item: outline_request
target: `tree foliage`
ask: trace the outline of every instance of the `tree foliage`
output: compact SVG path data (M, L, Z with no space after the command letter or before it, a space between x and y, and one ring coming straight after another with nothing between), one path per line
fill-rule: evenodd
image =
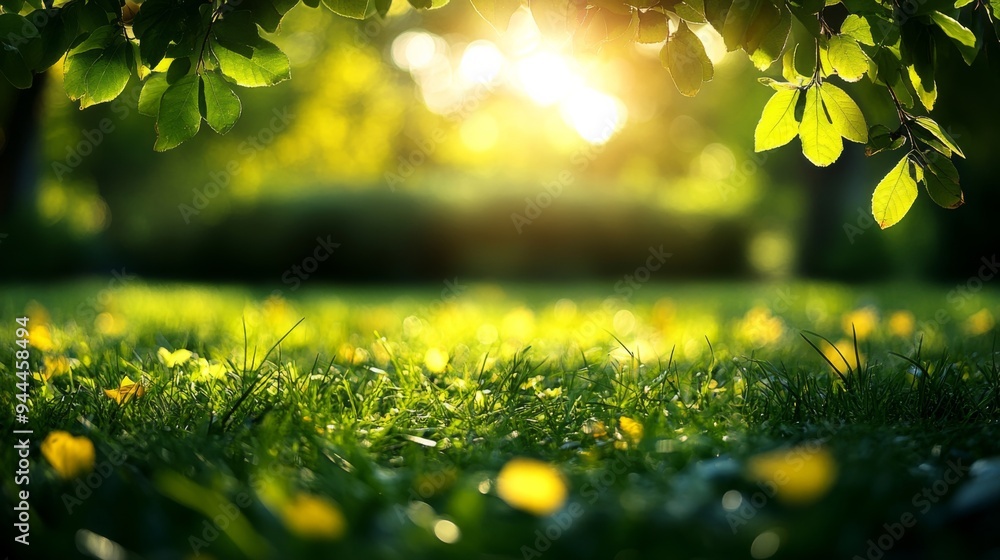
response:
M753 136L756 151L772 150L799 138L804 156L816 166L829 166L841 156L845 141L864 144L867 155L906 147L905 155L877 186L872 197L872 213L882 228L895 224L907 213L921 184L934 202L946 208L958 208L964 200L952 156L965 157L949 133L929 115L938 99L937 66L941 49L956 49L967 65L975 60L984 43L1000 37L1000 0L470 0L476 11L501 33L515 11L525 5L544 33L569 37L577 49L594 50L628 42L663 43L660 58L680 93L691 97L713 78L714 69L698 30L709 25L722 36L727 51L743 51L758 70L765 72L780 65L781 80L763 76L759 82L775 91L765 106ZM282 17L301 0L148 0L137 4L129 0L13 0L0 0L0 75L16 88L29 88L35 75L64 58L65 92L83 108L117 98L133 75L144 81L139 102L139 112L155 118L157 151L172 149L197 134L203 120L217 133L226 134L240 117L241 104L234 88L271 86L290 78L289 60L265 35L278 31ZM897 122L869 125L860 107L843 88L865 79L883 89L896 108ZM385 18L392 0L302 0L310 8L324 7L352 19ZM449 0L408 0L416 9L435 9Z

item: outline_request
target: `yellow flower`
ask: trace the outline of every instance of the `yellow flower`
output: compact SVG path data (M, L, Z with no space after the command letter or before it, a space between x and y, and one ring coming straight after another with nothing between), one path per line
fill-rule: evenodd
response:
M120 404L127 402L133 397L142 397L145 391L142 385L133 381L127 376L125 376L117 389L110 389L104 390L105 394Z
M984 308L972 315L965 321L964 327L967 333L974 335L982 335L992 330L995 325L995 320L992 314L987 308Z
M53 377L66 374L71 371L72 361L64 356L52 357L47 356L43 358L43 370L42 377L46 382Z
M856 370L860 368L855 355L855 349L853 340L841 339L832 346L825 342L821 342L819 346L824 355L841 373L845 373L848 368ZM858 351L858 356L863 361L865 356Z
M566 500L568 492L565 480L557 469L548 463L530 458L514 458L503 467L497 477L497 492L500 498L513 507L540 516L550 515L562 508Z
M622 433L630 443L636 445L642 440L643 434L643 425L639 422L628 417L622 416L619 420L619 426Z
M343 536L346 531L347 524L345 517L336 503L321 497L301 493L281 506L280 514L289 530L302 537L314 539L335 540Z
M226 369L224 364L210 362L204 358L199 358L195 364L196 368L191 374L191 380L197 382L201 382L214 380L224 378L226 374Z
M72 479L88 473L93 469L95 461L95 451L93 443L87 438L83 436L75 436L65 431L56 431L50 432L41 445L41 452L45 458L62 479Z
M425 365L430 372L435 373L440 373L444 371L448 364L449 357L446 351L436 348L431 348L426 351L424 358Z
M555 387L553 388L547 388L543 390L540 394L540 398L556 398L561 397L563 392L562 387Z
M768 308L760 306L750 309L747 313L737 324L737 331L754 345L759 346L769 345L778 341L784 333L784 324L781 319L772 315Z
M181 349L171 352L162 346L157 353L159 359L167 368L171 368L182 365L192 358L193 353L185 349Z
M853 337L855 332L859 341L865 339L873 333L878 324L878 315L876 310L871 307L864 307L844 314L842 318L842 327L846 335Z
M29 329L29 338L31 346L36 348L44 352L51 351L55 346L51 336L51 330L45 325L40 324L36 325L32 325Z
M915 326L915 319L912 313L908 311L895 311L890 316L888 322L889 331L894 336L902 338L908 338L913 334Z
M804 504L812 502L822 497L834 483L837 475L836 463L831 453L824 447L817 444L807 444L792 449L778 450L758 455L750 459L748 466L748 473L750 477L765 485L776 494L779 499L792 504Z

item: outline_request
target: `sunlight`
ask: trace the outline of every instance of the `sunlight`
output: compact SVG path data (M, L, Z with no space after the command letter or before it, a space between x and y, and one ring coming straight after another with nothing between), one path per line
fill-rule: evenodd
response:
M498 77L506 62L504 56L493 42L485 40L478 40L469 44L464 51L458 70L462 78L473 83L490 83Z
M413 72L418 71L426 67L431 63L438 51L437 37L424 31L416 30L402 33L393 41L391 48L391 55L394 63L401 69Z
M515 56L524 56L536 50L542 41L542 36L529 10L523 7L512 15L508 27L501 40L504 50Z
M572 70L564 57L552 52L540 52L526 57L517 62L515 69L517 86L538 105L549 106L564 99L574 90L582 86L582 79Z
M624 104L617 98L590 88L582 88L566 99L561 105L561 110L564 120L584 139L593 144L604 144L625 124L626 112Z

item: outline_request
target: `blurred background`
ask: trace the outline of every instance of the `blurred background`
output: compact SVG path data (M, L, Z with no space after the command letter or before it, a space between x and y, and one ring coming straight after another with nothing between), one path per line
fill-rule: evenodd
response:
M507 32L499 34L463 2L420 14L397 0L385 22L355 22L300 5L290 12L274 40L290 56L293 79L273 88L240 91L244 114L229 135L219 137L205 127L195 139L165 154L153 152L153 120L136 112L140 82L131 83L117 101L81 111L66 97L58 64L27 91L0 88L0 234L0 274L7 280L52 279L120 270L146 277L252 281L281 286L286 272L315 253L320 239L338 246L308 277L355 283L464 279L536 280L616 277L635 270L654 246L674 255L656 279L805 277L857 281L894 279L951 280L976 274L982 257L994 256L999 238L993 219L1000 205L995 176L1000 108L977 93L1000 88L995 45L990 44L969 69L951 49L942 51L939 106L934 115L958 141L969 159L957 160L967 204L952 212L937 208L923 191L904 222L883 232L870 220L870 192L902 153L865 157L862 145L848 144L841 159L828 169L815 169L802 158L798 141L771 153L753 154L753 129L771 89L757 84L757 73L741 53L726 54L720 38L709 28L699 29L717 66L715 79L695 99L680 97L658 59L659 46L610 46L597 53L574 53L572 46L542 37L527 11L516 13ZM870 122L896 127L895 113L887 97L865 80L850 88Z

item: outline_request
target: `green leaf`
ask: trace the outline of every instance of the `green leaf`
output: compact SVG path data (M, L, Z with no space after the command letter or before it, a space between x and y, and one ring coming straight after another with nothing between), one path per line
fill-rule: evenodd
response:
M917 183L922 179L923 175L921 168L915 165L910 161L908 156L904 156L898 163L876 186L872 199L872 210L873 216L881 229L885 229L899 222L909 210L917 196Z
M228 83L217 72L205 72L202 76L202 89L203 107L202 114L205 120L213 130L220 134L225 134L234 126L241 113L241 103L238 97L231 89Z
M828 55L830 63L836 73L844 80L850 82L855 82L860 80L868 69L868 58L858 43L852 37L843 35L836 35L829 38Z
M506 31L510 18L520 7L520 0L471 0L476 11L500 33Z
M683 20L693 23L706 23L705 8L703 0L685 0L685 1L675 4L672 9Z
M22 0L0 0L0 6L2 6L6 12L13 14L17 14L23 7L24 1Z
M194 30L199 24L199 6L203 3L198 0L145 0L134 19L132 29L139 42L140 54L145 65L150 68L155 67L164 57L170 43L180 34Z
M809 0L798 1L792 0L787 3L787 7L804 28L815 38L821 38L821 31L819 21L815 14L822 10L825 4L823 1Z
M862 111L850 96L841 89L826 81L820 88L822 100L833 123L838 133L848 140L859 143L866 143L868 139L868 129Z
M285 14L297 4L299 0L244 0L239 5L240 9L247 9L253 16L253 20L264 29L271 33L276 32ZM381 8L378 1L375 8Z
M791 28L791 13L782 9L781 18L778 23L756 46L750 54L751 61L758 70L763 71L767 70L780 56L789 35Z
M787 82L802 86L809 82L810 78L798 72L796 65L797 45L785 51L782 60L782 75Z
M660 52L660 58L663 65L667 67L677 88L682 95L693 96L697 94L703 82L710 81L714 75L714 68L699 38L688 27L686 23L682 21L676 31Z
M121 30L114 25L107 25L93 29L87 37L71 50L71 54L77 54L89 51L102 49L115 40L116 37L121 35Z
M170 64L166 73L166 76L168 83L173 83L189 73L192 67L192 63L191 58L175 58Z
M222 73L238 85L246 87L256 87L271 86L290 78L290 67L288 59L278 47L260 37L254 24L239 12L234 12L224 20L216 24L213 28L214 37L211 42L212 52L218 61Z
M778 24L781 18L781 13L767 0L744 0L737 2L733 2L729 9L721 32L728 51L732 51L743 46L748 53L753 52L762 39Z
M582 11L570 0L549 0L545 1L534 1L529 4L531 15L537 26L543 35L558 41L566 38L573 31L571 23L575 22L578 13Z
M638 33L635 41L642 43L658 43L667 39L668 29L668 20L666 15L661 12L650 10L638 13Z
M930 19L953 41L967 64L971 65L978 53L977 43L975 35L967 28L963 26L956 20L938 11L934 11L929 14Z
M865 18L855 14L849 14L841 25L840 33L851 37L859 43L871 46L875 46L875 41L872 35L870 22Z
M842 152L843 146L841 136L823 105L820 87L813 87L806 91L805 106L799 130L799 135L802 143L803 153L807 159L815 165L821 167L828 166L837 160Z
M920 128L911 129L914 139L949 158L952 156L953 152L950 148L924 129Z
M577 48L584 50L596 50L606 43L626 38L630 40L634 37L638 24L638 17L630 11L624 14L602 8L589 10L579 32L575 34L574 39Z
M322 0L324 5L333 12L339 15L350 18L362 20L372 16L376 13L375 0Z
M200 79L198 75L192 74L183 77L168 87L161 98L156 124L157 138L153 148L157 151L164 151L174 148L197 134L202 117L199 108Z
M873 126L869 129L868 136L869 140L865 147L866 156L872 156L885 150L895 150L902 146L905 142L905 137L901 134L895 133L883 125L878 124Z
M959 173L950 159L932 151L927 151L922 153L927 163L924 175L924 185L930 197L935 203L944 208L951 209L957 208L964 203L964 196L959 183Z
M906 66L907 76L922 105L929 111L933 109L937 96L935 77L936 69L936 53L934 43L934 39L929 32L929 28L909 20L903 27L901 35L902 42L901 51L902 61Z
M799 89L799 85L797 84L787 82L783 82L767 77L759 77L758 82L777 91Z
M796 108L800 95L800 89L780 89L766 103L754 134L755 151L760 152L776 148L785 145L799 134L799 123L795 116Z
M84 52L75 52L67 57L64 67L64 86L71 100L80 100L81 108L113 100L120 95L128 83L131 73L128 57L131 49L130 43L120 34L114 34L100 50L87 48Z
M721 33L724 27L728 12L733 4L733 0L703 0L704 14L707 21L714 28Z
M77 25L74 16L77 10L77 4L71 3L61 8L48 9L44 8L30 13L30 19L11 13L0 14L0 41L17 48L25 65L33 72L39 73L49 68L65 54L77 36ZM32 20L41 25L37 28Z
M158 116L160 101L169 84L165 73L159 72L151 75L146 79L141 90L138 102L138 109L139 113L154 118Z
M5 42L0 42L0 74L17 89L26 89L31 86L33 77L32 73L24 61L22 56L17 48Z
M956 154L965 159L964 154L951 136L944 130L932 119L928 117L915 117L914 122L919 126L927 131Z
M907 67L907 72L910 82L922 105L929 111L933 109L937 96L936 83L932 74L923 75L917 70L915 66L911 65Z

